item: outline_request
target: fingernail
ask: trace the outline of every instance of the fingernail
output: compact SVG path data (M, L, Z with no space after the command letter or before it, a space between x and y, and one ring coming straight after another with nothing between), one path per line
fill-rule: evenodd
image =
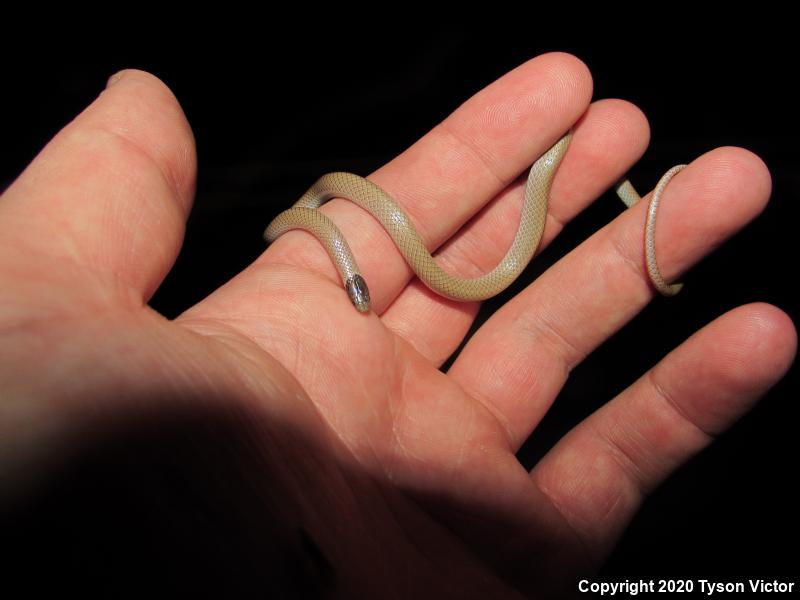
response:
M110 88L112 86L118 82L118 81L124 77L124 71L119 71L111 76L108 80L106 85L106 89Z

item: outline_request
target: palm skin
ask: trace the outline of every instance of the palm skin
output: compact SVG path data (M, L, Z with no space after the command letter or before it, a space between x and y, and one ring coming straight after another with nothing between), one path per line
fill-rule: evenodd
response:
M601 563L649 490L749 408L785 372L795 355L795 329L782 311L766 305L742 306L708 325L561 441L530 473L514 455L547 410L574 365L640 310L652 296L639 259L644 210L632 209L587 241L503 308L474 336L447 374L438 369L463 339L478 306L441 300L416 283L379 226L347 202L335 201L324 207L343 228L371 286L374 312L362 316L350 305L329 259L314 240L300 231L285 235L240 275L172 322L145 305L176 256L193 193L195 163L191 133L176 101L158 80L141 72L126 72L54 140L0 200L2 290L0 294L0 375L6 408L0 421L0 461L14 489L25 487L21 473L48 470L55 457L76 444L77 431L98 431L139 412L210 410L236 414L250 448L266 462L282 518L306 534L334 575L329 585L341 596L403 597L416 594L488 597L564 594ZM555 180L545 241L633 164L647 144L647 125L639 111L623 101L590 102L591 82L583 64L568 55L552 54L532 60L481 92L413 147L370 177L404 204L447 269L471 277L495 265L514 233L523 169L576 121L574 142ZM760 212L769 195L769 175L757 156L729 147L701 156L669 186L658 236L662 271L671 279ZM481 217L458 229L490 200Z

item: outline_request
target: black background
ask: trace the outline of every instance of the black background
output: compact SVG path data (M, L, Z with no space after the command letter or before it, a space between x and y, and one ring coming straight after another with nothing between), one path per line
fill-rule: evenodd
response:
M571 426L615 394L696 329L727 310L747 302L766 301L783 308L797 323L795 203L798 196L796 94L790 86L797 57L790 38L770 45L720 25L713 37L700 38L682 25L654 39L615 40L613 31L588 37L559 33L531 36L507 29L489 35L480 27L373 32L367 40L346 29L286 31L274 24L247 35L206 33L202 42L161 43L170 31L142 31L131 37L84 38L79 48L67 40L54 45L37 39L4 51L0 120L0 186L8 185L50 137L95 98L111 74L123 67L143 68L161 77L179 98L196 136L199 158L198 191L182 254L151 305L173 317L242 269L264 249L260 234L271 216L294 201L319 174L341 168L366 175L412 143L476 91L529 58L551 49L571 52L586 62L594 75L595 98L620 97L636 103L651 119L652 147L630 174L639 189L650 189L665 169L721 145L744 146L760 155L772 171L774 190L771 204L757 221L685 276L686 289L673 300L658 300L577 369L540 429L519 455L529 465ZM797 376L792 371L749 415L666 482L647 502L602 571L604 578L797 576ZM574 221L526 273L528 281L622 209L609 193Z

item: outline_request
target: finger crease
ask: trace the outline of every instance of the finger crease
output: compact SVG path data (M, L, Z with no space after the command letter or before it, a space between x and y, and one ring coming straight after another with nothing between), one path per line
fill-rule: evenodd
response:
M494 402L487 398L484 398L480 393L473 389L468 391L469 395L479 403L489 414L493 416L496 421L505 435L505 439L508 451L514 453L515 442L519 437L504 413L498 409Z
M444 121L440 126L444 132L450 136L459 144L466 148L484 167L487 172L503 187L507 186L512 179L501 176L497 171L496 162L480 145L458 133L448 125L448 121Z
M566 222L555 216L554 212L547 212L546 218L550 225L546 225L545 232L552 231L554 237L560 233L565 228ZM537 253L541 252L544 246L545 241L543 237L542 242L537 250ZM548 210L551 206L550 201L548 203Z
M717 437L711 432L706 430L696 423L680 405L677 401L658 381L655 373L655 369L651 369L647 374L647 379L657 396L679 416L683 420L704 436L709 442L714 440Z
M649 291L652 287L643 258L643 248L641 253L637 253L635 258L617 235L610 234L611 246L617 256L621 261L625 265L634 273L637 279L641 281Z
M556 354L559 358L563 368L565 378L580 360L583 354L549 319L538 313L532 321L530 313L525 312L515 323L515 327L524 333L536 343L544 339L549 338L552 345L556 347Z
M647 484L647 479L640 468L636 459L622 444L618 443L614 437L595 428L595 433L597 437L609 450L609 455L613 458L615 463L620 467L630 481L632 481L641 494L647 494L654 487Z
M567 503L560 501L559 495L552 492L548 486L544 486L538 481L534 481L535 486L553 509L560 517L565 527L572 535L580 547L587 557L591 557L595 554L594 545L594 536L589 532L587 527L580 526L577 522L579 519L574 516L572 511L567 508Z
M177 179L171 169L167 168L161 161L157 159L143 146L129 137L112 129L105 127L98 127L98 129L120 141L123 145L131 148L146 158L156 169L172 195L176 200L181 201L181 195L179 192Z

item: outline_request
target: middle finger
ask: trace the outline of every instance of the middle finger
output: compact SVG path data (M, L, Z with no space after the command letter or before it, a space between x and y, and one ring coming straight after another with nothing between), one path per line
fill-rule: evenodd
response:
M556 172L548 201L546 226L538 252L548 245L565 225L620 178L642 156L649 139L649 129L645 116L633 104L620 100L602 100L592 104L572 130L572 140L563 161ZM448 301L428 290L420 280L414 280L382 315L382 322L393 332L403 337L433 364L439 366L454 352L471 326L479 303ZM475 277L491 270L501 260L512 240L519 222L526 175L523 175L445 245L436 256L436 261L449 272L461 272L471 268L470 276Z

